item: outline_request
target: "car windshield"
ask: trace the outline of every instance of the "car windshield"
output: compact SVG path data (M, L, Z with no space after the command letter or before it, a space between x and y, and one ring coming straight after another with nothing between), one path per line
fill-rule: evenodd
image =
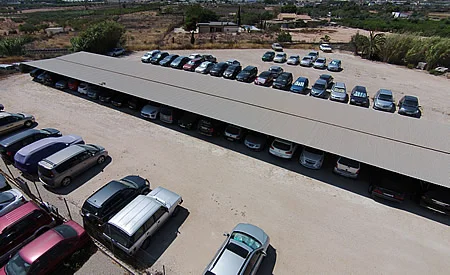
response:
M418 105L419 104L415 101L411 100L404 100L403 105L413 107L417 107Z
M67 239L69 238L73 238L77 236L78 234L71 226L62 224L64 225L62 225L58 226L53 229L54 230L60 234L62 236Z
M317 53L313 52L312 52L308 54L309 56L313 57L317 56Z
M127 235L119 229L114 226L110 224L107 224L107 228L105 229L105 233L113 240L118 243L127 248L130 248L132 244L131 243L129 236Z
M298 80L292 85L297 86L301 86L301 87L305 86L305 82L302 80Z
M261 73L259 77L262 78L266 78L270 76L272 74L270 72L266 71L265 71Z
M359 162L358 162L354 160L343 157L342 156L339 160L339 163L345 165L349 167L358 168L360 167Z
M239 128L235 126L229 125L226 130L229 133L233 135L238 135L240 132L240 128Z
M320 83L315 83L313 86L314 89L322 90L326 88L325 85L326 84Z
M14 201L15 196L12 194L8 192L4 192L0 193L0 210L1 208L2 210L2 206L1 204L4 204L9 203Z
M363 98L367 97L367 96L366 92L360 91L356 91L352 94L356 97L360 97Z
M276 57L280 57L278 58L284 57L284 54L277 54Z
M339 62L335 60L334 60L330 62L330 65L339 65Z
M276 80L277 82L286 83L288 79L288 76L287 75L283 75L283 74L279 76Z
M209 62L205 62L201 64L200 67L201 68L205 68L211 63Z
M326 61L323 59L319 59L315 62L319 63L323 63Z
M31 265L28 263L23 259L22 258L19 253L16 254L10 259L6 265L5 270L8 275L26 275L30 269Z
M305 58L304 56L302 60L307 61L308 61L312 58L308 56L305 56Z
M285 151L287 151L291 149L291 145L290 144L286 144L286 143L278 141L274 141L272 145L278 149Z
M268 70L273 73L277 73L282 71L282 68L280 67L272 67Z
M252 249L255 250L261 247L261 243L256 240L250 236L244 233L238 232L233 232L230 238L246 245Z
M346 90L344 88L336 87L335 87L333 91L337 93L346 93Z
M392 101L392 96L385 94L380 94L379 97L380 100L388 101Z
M160 113L162 113L164 115L171 115L172 113L172 109L168 108L161 108Z

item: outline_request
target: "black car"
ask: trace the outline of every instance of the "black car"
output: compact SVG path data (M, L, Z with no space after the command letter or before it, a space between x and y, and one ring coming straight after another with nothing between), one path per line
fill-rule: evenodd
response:
M321 74L319 78L325 80L327 83L327 87L328 89L331 88L334 82L334 78L330 75L326 74Z
M118 93L111 99L111 103L113 106L120 107L124 106L127 102L128 100L128 96L124 94L120 93Z
M242 128L241 127L230 124L225 128L224 132L224 136L227 140L234 141L240 141L243 137L244 136L246 131Z
M184 56L180 56L175 59L171 64L170 62L170 67L177 69L182 69L185 64L191 60L188 57Z
M178 125L181 127L189 130L195 127L196 123L198 119L198 115L189 112L185 112L182 117L178 120Z
M450 189L445 187L437 186L432 186L429 190L422 194L420 198L420 205L436 212L450 216Z
M266 135L256 132L250 132L245 138L244 142L245 146L252 150L259 151L263 150L264 149L267 142L268 138Z
M51 128L40 129L42 130L34 129L28 129L18 133L12 135L5 138L0 141L0 153L3 159L9 163L14 162L14 154L22 148L36 141L49 137L57 137L61 136L61 132L59 130Z
M55 74L50 72L47 72L44 77L43 81L44 85L50 86L54 86L55 84L59 79L58 75Z
M274 78L273 74L271 72L267 71L263 71L255 80L254 83L257 85L267 86L271 86L273 84Z
M281 73L283 73L284 69L279 66L272 66L269 68L269 72L271 72L275 80Z
M366 107L368 108L370 103L369 104L369 99L366 88L363 86L355 86L352 91L351 93L350 100L350 104L353 105L357 105L361 106Z
M225 62L220 62L216 64L215 64L210 71L210 75L220 77L223 75L224 71L228 68L229 64Z
M159 62L159 66L160 65L164 67L169 67L172 62L177 58L178 58L179 55L173 54L167 56Z
M255 80L258 74L258 70L257 67L253 66L247 66L236 76L236 80L238 81L247 82L251 82Z
M85 227L99 231L105 222L106 222L126 205L139 195L142 194L146 195L150 190L149 181L139 176L134 175L130 175L118 180L113 180L108 183L98 190L85 201L81 209L81 213Z
M418 98L414 96L410 96L406 95L407 96L402 97L399 102L398 105L398 112L399 114L413 117L420 118L421 116L421 109L420 111L421 106L419 104Z
M262 57L262 61L266 62L270 61L274 61L273 60L275 56L275 52L271 51L267 51Z
M370 183L368 191L372 198L380 198L391 201L396 202L402 202L409 198L415 198L420 192L421 188L418 182L415 180L406 176L381 170L382 169L372 168L376 171L382 171L375 173L372 172L373 176L369 179Z
M30 72L30 76L33 77L35 77L44 72L42 69L36 68L34 69Z
M217 62L216 56L215 58L213 55L211 55L205 54L207 55L202 55L202 59L205 61L207 61L215 63Z
M273 83L272 87L277 89L288 90L289 90L291 86L293 81L293 77L292 73L286 72L284 72L278 76Z
M235 79L237 75L241 72L242 68L240 65L231 65L224 71L223 76L224 78L229 79Z
M204 118L199 121L198 126L198 132L203 135L209 136L220 135L220 134L223 130L223 123L220 122L209 118Z
M101 91L98 96L100 101L106 103L110 102L113 95L113 92L112 91L104 90L105 91Z
M146 101L143 99L132 96L128 101L127 104L129 109L136 110L141 110L144 105L145 105Z
M150 63L155 65L159 65L159 62L169 55L169 53L167 52L161 52L157 54L150 59Z

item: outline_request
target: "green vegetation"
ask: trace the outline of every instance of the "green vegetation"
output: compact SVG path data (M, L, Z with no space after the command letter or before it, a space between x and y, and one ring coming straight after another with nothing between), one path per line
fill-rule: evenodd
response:
M190 6L186 9L185 14L185 22L184 26L185 30L190 31L195 30L196 28L197 23L200 23L212 21L216 21L220 18L219 17L215 12L208 9L206 9L202 7L198 4Z
M73 51L86 51L90 52L103 54L115 47L119 45L123 45L125 42L124 33L125 35L125 28L117 22L110 21L106 21L101 23L96 24L90 27L85 31L80 34L80 36L72 38L71 41Z
M27 43L31 42L32 40L33 39L27 36L22 36L20 37L8 38L0 39L0 56L18 56L23 54L24 50L23 46Z
M277 37L277 41L280 42L292 42L292 35L291 37L290 33L282 31L282 32L279 33Z

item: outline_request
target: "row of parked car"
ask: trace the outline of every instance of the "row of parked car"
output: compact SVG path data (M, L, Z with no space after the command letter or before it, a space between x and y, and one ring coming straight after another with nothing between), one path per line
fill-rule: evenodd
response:
M324 57L319 57L319 51L311 51L305 56L300 59L300 55L292 55L288 57L286 53L282 52L280 53L276 53L273 51L268 51L263 54L261 59L265 62L285 63L289 65L295 65L293 66L299 65L305 67L312 67L318 69L325 69L336 72L342 71L342 61L338 59L332 59L327 65L327 59Z

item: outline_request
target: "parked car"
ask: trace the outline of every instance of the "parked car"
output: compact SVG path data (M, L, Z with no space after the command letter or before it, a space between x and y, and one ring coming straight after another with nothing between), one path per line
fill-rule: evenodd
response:
M258 70L257 67L248 65L250 66L245 67L236 77L237 82L238 81L245 82L249 83L254 81L258 74Z
M215 63L208 61L206 61L202 63L195 69L195 72L203 74L209 74L210 70L211 70Z
M111 99L111 104L116 107L120 107L125 106L129 98L129 96L122 93L116 93Z
M35 238L54 226L55 222L53 218L48 213L31 201L28 201L19 206L0 217L0 238L1 242L0 251L0 264L6 263L9 259L12 256L21 248Z
M183 67L183 70L190 71L195 71L195 69L203 63L203 59L201 58L195 58L197 59L192 59L186 63Z
M400 203L404 201L407 196L407 192L402 188L406 187L400 182L395 181L391 179L384 178L374 183L370 183L368 191L372 198L380 198L391 201Z
M179 55L175 54L171 54L167 56L159 62L159 66L160 65L164 67L169 67L172 62L177 58L178 58Z
M298 146L298 145L292 142L288 141L278 138L276 138L272 143L269 149L269 153L278 157L287 159L291 159L293 156Z
M303 94L307 94L308 92L309 82L308 78L304 77L299 77L292 85L290 89L291 92Z
M84 229L74 221L71 220L63 224L49 230L26 245L8 261L8 263L0 270L0 274L30 274L41 275L48 274L55 269L65 260L75 252L84 247L90 239Z
M223 130L223 125L221 122L208 118L203 118L199 121L198 126L198 132L203 135L209 136L220 135L220 134Z
M332 87L333 83L334 83L334 79L331 75L327 74L323 74L318 78L325 80L327 83L327 89Z
M306 67L311 67L313 64L313 60L311 56L304 56L300 62L300 65Z
M285 72L284 71L283 68L282 68L279 66L272 66L269 68L269 72L271 72L275 80L281 73Z
M13 163L14 159L14 155L22 148L26 146L44 138L53 137L57 137L61 136L61 132L59 130L51 128L45 128L40 130L36 129L28 129L10 136L0 141L0 153L3 159L8 163Z
M10 186L7 182L5 178L1 173L0 175L0 192L10 190L11 188Z
M350 104L353 105L357 105L369 108L369 99L366 88L363 86L355 86L352 91L350 97Z
M88 91L87 96L92 99L98 99L100 93L99 88L95 87L91 87Z
M214 63L218 62L217 61L217 58L215 56L208 54L200 56L202 57L204 61L208 61Z
M433 186L429 189L420 196L420 205L431 210L445 215L450 216L450 189L445 187L437 186Z
M284 72L278 76L273 83L272 87L278 89L285 90L289 90L291 86L293 81L293 77L292 73L288 72Z
M327 69L330 71L333 71L338 72L342 70L342 64L341 60L333 59L328 65Z
M231 65L224 71L223 76L224 78L229 79L235 79L237 75L241 72L242 68L240 65Z
M333 84L331 91L330 100L335 101L337 101L347 103L349 99L345 83L341 82L337 82Z
M227 140L232 141L240 141L243 137L245 133L244 129L241 128L241 127L230 124L225 128L224 135L224 136Z
M14 166L24 173L31 175L37 175L38 162L51 155L71 145L76 144L84 144L84 140L80 136L74 135L66 135L59 137L50 137L39 140L28 145L18 150L14 157Z
M157 54L161 52L160 50L154 50L150 51L146 53L141 57L141 61L144 63L149 63L151 59L152 58Z
M106 160L108 153L103 147L97 145L87 144L78 144L76 145L72 145L42 160L38 164L38 173L40 181L44 184L52 188L65 187L69 185L75 177L84 172L95 165L102 165Z
M308 54L308 56L310 56L312 60L312 62L316 61L319 57L319 52L317 51L310 51Z
M1 113L0 111L0 135L3 135L24 127L28 128L32 126L34 124L35 120L34 116L28 114L22 113L14 113L6 112L2 111Z
M141 116L146 118L153 119L157 119L160 109L160 104L157 103L149 102L149 104L145 105L141 110Z
M323 163L324 157L325 156L324 151L313 148L306 146L304 146L299 159L301 165L307 168L314 169L320 169Z
M139 195L115 215L106 223L103 235L106 240L129 255L133 255L141 248L146 249L150 243L150 239L162 226L170 217L176 214L178 205L182 203L182 198L177 194L162 187L158 187L146 195Z
M310 96L318 97L319 98L324 98L324 99L328 98L327 86L327 82L324 80L319 78L314 84L312 87L310 92Z
M90 85L84 82L80 83L77 90L80 94L87 95L90 88Z
M342 176L350 178L357 178L359 174L361 166L359 162L345 157L339 157L333 170L333 172Z
M198 115L190 112L185 112L182 117L178 120L178 125L181 127L189 130L196 127L197 122L198 118Z
M267 52L263 54L262 59L262 61L266 62L273 61L273 60L275 56L275 52L271 51L267 51Z
M398 104L398 113L402 115L410 116L418 118L422 117L421 116L421 112L419 102L417 97L413 96L406 95L401 98Z
M63 90L61 89L66 89L68 86L68 82L65 80L64 79L57 81L55 84L55 88L59 89Z
M313 67L313 68L320 69L326 69L327 67L326 62L326 58L319 58L314 62Z
M39 74L34 78L32 79L35 81L39 83L44 83L44 80L46 76L49 73L45 71L43 71L43 72Z
M287 64L290 65L298 65L300 62L300 56L298 55L292 55L294 56L290 56L287 60Z
M159 62L165 58L165 57L169 55L169 53L167 52L159 52L150 59L150 63L154 65L159 65Z
M320 44L319 47L320 50L324 52L332 52L332 49L330 45L328 44Z
M81 209L80 213L83 218L84 227L94 230L103 231L103 226L106 222L140 194L147 195L150 191L150 185L148 180L136 175L130 175L118 180L113 180L109 182L85 200Z
M160 109L160 121L171 124L172 123L177 122L179 117L180 111L177 109L172 107L166 106L162 106Z
M244 275L249 274L256 275L260 265L266 255L270 240L269 236L261 229L255 225L239 223L232 231L231 234L226 234L227 238L212 260L208 265L202 275L207 275L218 274L216 275L229 274Z
M23 195L18 189L11 189L9 190L0 192L0 217L6 214L27 202L26 198ZM3 241L2 244L3 246Z
M191 60L188 57L184 56L178 56L170 65L170 67L177 69L182 69L185 64Z
M34 78L35 77L36 77L44 72L43 70L38 68L33 68L35 69L31 70L29 75Z
M116 57L122 55L125 53L125 49L123 48L117 47L119 48L114 48L106 54L109 55L107 56Z
M273 84L274 78L273 74L269 71L265 71L261 73L260 74L255 80L254 83L257 85L267 86L271 86Z
M391 112L395 112L396 108L395 102L394 101L393 94L391 90L383 89L379 89L381 90L378 90L373 99L373 109Z
M228 64L224 62L218 62L220 63L216 63L211 69L210 72L209 72L211 76L214 76L221 77L226 69L228 68L229 64Z
M230 66L233 65L241 65L239 61L235 59L230 59L225 62Z
M73 91L78 91L78 88L80 83L79 81L74 79L70 79L68 82L68 88Z
M191 60L196 59L202 58L202 55L198 53L193 53L189 55L189 57Z
M102 90L98 95L99 100L102 102L106 103L110 102L114 94L112 94L114 93L108 90Z
M285 53L277 53L273 60L273 62L278 63L283 63L287 61L287 54Z
M129 109L134 110L141 110L141 109L144 105L146 102L145 100L134 96L131 96L128 100L127 105Z
M47 72L44 77L44 79L43 84L49 86L54 87L56 83L60 78L59 76L53 73L49 72Z
M274 51L283 51L283 48L281 44L277 43L273 43L272 46L271 46Z
M246 135L244 142L245 146L247 146L249 149L257 151L260 151L264 149L267 141L267 136L263 134L255 132L250 132L250 133Z

